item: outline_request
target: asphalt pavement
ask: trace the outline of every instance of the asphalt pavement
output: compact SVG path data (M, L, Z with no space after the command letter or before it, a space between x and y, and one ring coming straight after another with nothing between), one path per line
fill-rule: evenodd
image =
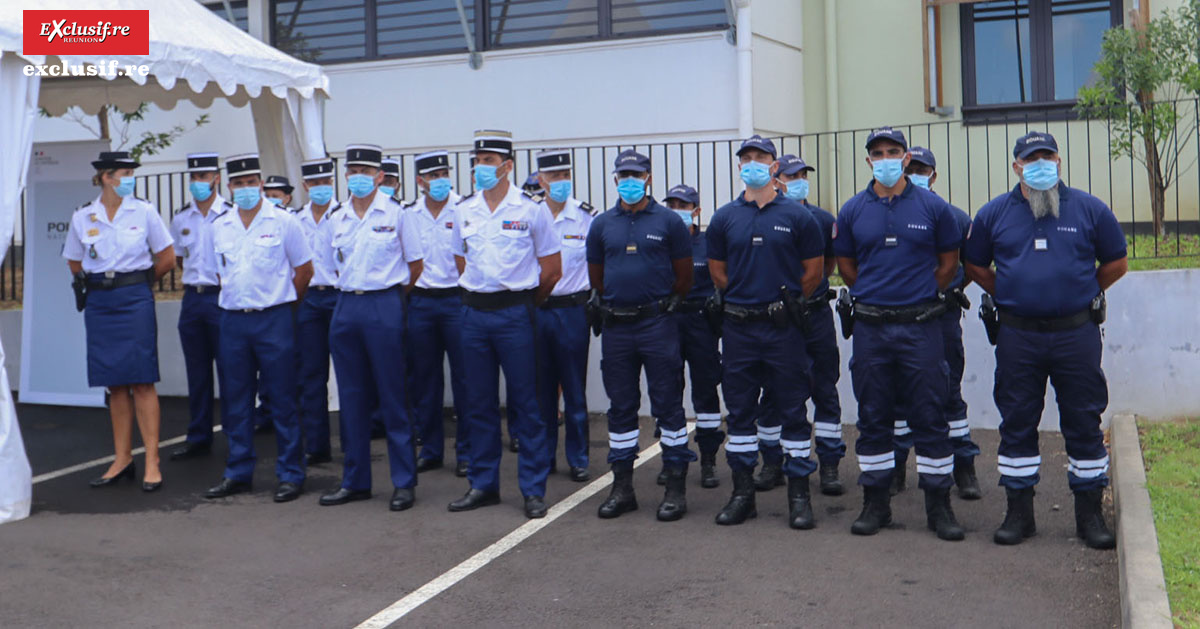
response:
M164 488L145 495L137 482L90 490L85 481L107 469L104 464L35 484L33 514L28 520L0 526L0 627L97 626L164 627L353 627L486 548L489 561L403 617L393 626L576 627L606 626L985 627L1111 627L1120 624L1116 553L1089 550L1074 538L1072 499L1066 485L1066 456L1058 433L1042 434L1043 477L1036 499L1039 535L1016 547L995 546L990 536L1003 517L1004 499L995 468L996 432L973 432L984 453L978 462L984 500L952 503L968 537L961 543L940 542L924 525L923 503L910 458L910 489L892 500L895 524L872 538L854 537L848 530L862 503L852 454L840 467L851 491L840 497L814 496L818 528L802 532L787 528L785 488L757 494L759 517L740 526L719 527L712 520L730 494L729 469L720 463L721 488L701 489L695 467L688 481L689 514L677 523L660 523L653 516L662 491L653 482L661 462L651 459L634 474L640 510L613 520L599 520L595 511L608 490L591 497L504 553L494 543L526 523L516 482L516 456L504 452L501 505L464 513L448 513L445 506L468 488L448 467L421 475L415 508L399 513L388 512L389 486L383 441L372 442L375 498L338 507L320 507L317 496L339 484L340 461L310 468L305 496L293 503L272 503L274 437L256 437L259 460L253 493L216 501L203 500L199 493L220 479L227 444L219 433L209 458L164 464ZM18 414L35 476L112 454L106 410L19 405ZM184 434L187 413L185 400L164 398L163 439ZM592 416L592 477L605 473L606 431L602 415ZM560 473L551 476L546 501L552 506L586 485L569 481L560 452ZM651 445L652 421L643 419L641 448Z

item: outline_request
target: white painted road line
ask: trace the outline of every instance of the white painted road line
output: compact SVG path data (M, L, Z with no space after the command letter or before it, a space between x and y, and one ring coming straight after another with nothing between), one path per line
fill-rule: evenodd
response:
M36 476L32 479L32 483L36 484L47 481L104 464L112 463L115 459L115 455L109 455L109 456L96 459L61 469ZM184 442L186 439L186 435L159 442L160 449L164 447L170 446ZM145 453L145 447L138 447L131 452L134 456ZM214 432L220 432L222 427L218 426L214 428Z
M549 509L546 517L529 521L495 542L358 625L355 629L381 629L389 626L417 608L506 553L574 508L610 485L614 476L609 472L572 494ZM661 444L656 440L653 445L640 452L634 464L635 469L661 453ZM694 424L689 423L687 428L690 434Z

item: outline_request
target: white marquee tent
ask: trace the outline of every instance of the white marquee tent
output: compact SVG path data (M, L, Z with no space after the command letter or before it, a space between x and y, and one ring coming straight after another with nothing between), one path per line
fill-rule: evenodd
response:
M75 105L91 115L107 104L129 113L145 101L167 110L183 99L205 108L220 96L236 106L251 105L260 155L266 170L285 173L298 181L300 161L326 156L323 135L323 107L328 95L328 80L320 66L299 61L247 34L193 0L88 0L85 7L73 0L39 0L33 8L27 0L0 0L0 140L0 260L7 253L30 159L34 126L40 106L57 116ZM111 10L149 9L149 55L73 55L60 57L22 54L22 8ZM31 501L31 475L19 430L0 346L0 523L28 516ZM118 65L147 65L150 75L115 78L79 77L44 79L23 73L27 64L61 64L81 66L115 60Z

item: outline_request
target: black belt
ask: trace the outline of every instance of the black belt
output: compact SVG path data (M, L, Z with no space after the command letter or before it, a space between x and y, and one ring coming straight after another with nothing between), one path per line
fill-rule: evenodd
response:
M461 292L463 305L480 310L498 310L521 305L532 305L535 297L535 289L529 289L521 291L501 291L488 293L467 291Z
M459 286L444 288L430 288L414 287L410 294L425 297L436 298L457 297L461 295L462 291Z
M706 309L707 298L703 298L699 299L693 299L685 301L679 304L675 311L679 313L697 313L702 312Z
M771 319L767 306L743 306L727 303L724 307L724 315L731 321L739 323L745 322L766 321L770 321Z
M602 306L602 315L605 320L605 325L620 323L633 323L656 316L665 311L665 300L661 300L636 306L622 306L618 307Z
M815 297L808 299L806 303L810 306L819 306L827 303L837 298L837 292L831 288L824 293Z
M220 286L214 285L185 285L184 288L185 292L189 292L198 294L215 293L220 291Z
M853 307L854 320L874 324L899 323L920 323L931 321L947 311L947 305L945 301L938 300L909 306L891 307L882 307L856 302Z
M353 290L341 289L342 293L350 295L370 295L393 292L399 292L401 284L397 284L383 289L363 290Z
M1091 320L1091 312L1086 309L1075 314L1063 317L1053 318L1028 318L1010 314L1004 311L998 311L1000 323L1009 327L1025 331L1044 332L1064 331L1077 328Z
M261 313L270 312L282 308L291 306L296 302L292 301L287 302L264 308L233 308L228 310L235 313Z
M87 278L87 285L90 290L109 290L139 284L151 284L154 279L154 272L153 268L130 272L116 272L90 273Z
M540 308L564 308L582 305L587 303L590 294L588 290L579 292L556 296L552 295L545 300Z

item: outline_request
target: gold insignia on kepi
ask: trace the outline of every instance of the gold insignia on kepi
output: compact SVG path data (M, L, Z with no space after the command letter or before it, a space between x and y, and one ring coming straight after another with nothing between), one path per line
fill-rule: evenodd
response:
M87 230L87 236L90 237L94 237L99 235L99 230L96 228L91 228Z

